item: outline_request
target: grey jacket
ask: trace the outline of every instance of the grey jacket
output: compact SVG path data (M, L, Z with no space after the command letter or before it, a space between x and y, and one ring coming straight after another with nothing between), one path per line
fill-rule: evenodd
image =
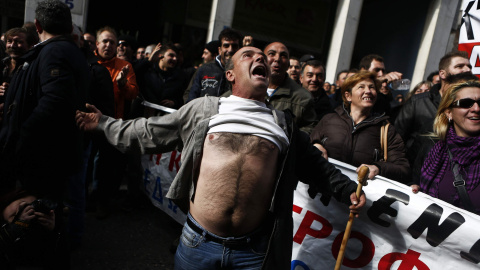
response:
M292 245L293 222L292 217L293 193L299 179L310 185L310 191L312 196L321 191L322 195L322 201L326 204L332 195L339 201L350 204L349 195L356 191L356 184L343 175L331 164L321 157L321 152L310 143L308 135L300 131L293 123L292 116L288 113L272 110L275 121L288 135L290 142L290 146L284 150L279 159L279 169L269 210L268 220L271 228L271 234L266 257L262 269L290 269ZM98 129L104 131L107 139L121 151L140 151L144 153L158 153L170 151L183 144L182 157L182 164L168 192L167 197L175 201L184 212L187 208L189 201L194 193L194 183L198 176L199 166L201 159L204 139L208 131L208 123L211 116L217 114L219 98L206 96L191 101L172 114L159 117L152 117L148 119L141 118L127 121L105 117L101 118Z

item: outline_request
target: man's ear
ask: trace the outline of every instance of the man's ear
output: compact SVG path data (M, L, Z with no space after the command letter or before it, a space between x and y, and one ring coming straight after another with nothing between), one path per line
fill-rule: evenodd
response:
M233 71L234 70L227 70L225 74L226 76L226 78L229 82L234 83L235 81L235 75Z
M37 19L34 19L34 23L37 31L39 35L40 34L43 32L43 28L40 24Z
M445 80L447 76L447 74L446 70L439 70L439 77L443 80Z
M300 73L299 79L301 84L303 84L303 80L304 78L303 73Z

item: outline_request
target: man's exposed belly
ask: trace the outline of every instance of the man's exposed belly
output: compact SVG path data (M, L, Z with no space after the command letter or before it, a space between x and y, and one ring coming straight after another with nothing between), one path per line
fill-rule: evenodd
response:
M252 135L228 133L211 133L205 139L203 153L196 189L194 202L190 202L190 213L199 224L209 231L220 236L240 236L253 231L261 225L267 214L271 200L276 176L277 162L279 150L275 144L265 139Z

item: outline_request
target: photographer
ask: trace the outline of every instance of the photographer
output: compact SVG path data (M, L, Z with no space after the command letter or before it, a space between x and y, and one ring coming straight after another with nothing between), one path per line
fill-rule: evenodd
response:
M46 269L64 269L61 265L63 260L60 254L63 248L60 243L65 243L62 240L62 235L55 226L55 216L54 209L57 205L48 200L42 199L37 199L34 193L23 190L16 190L0 198L0 207L2 211L2 221L0 231L0 269L15 269L16 266L33 266L42 267Z

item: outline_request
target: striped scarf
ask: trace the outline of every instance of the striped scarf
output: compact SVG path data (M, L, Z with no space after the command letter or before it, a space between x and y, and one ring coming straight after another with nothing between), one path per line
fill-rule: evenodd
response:
M452 125L450 126L446 135L446 140L437 142L432 148L424 162L421 172L420 186L422 191L434 197L438 197L438 188L440 181L443 177L448 166L451 162L448 154L447 147L451 152L453 157L453 161L459 164L459 171L463 176L466 182L465 186L468 192L469 192L476 188L480 181L480 137L458 137ZM458 199L458 194L455 198Z

